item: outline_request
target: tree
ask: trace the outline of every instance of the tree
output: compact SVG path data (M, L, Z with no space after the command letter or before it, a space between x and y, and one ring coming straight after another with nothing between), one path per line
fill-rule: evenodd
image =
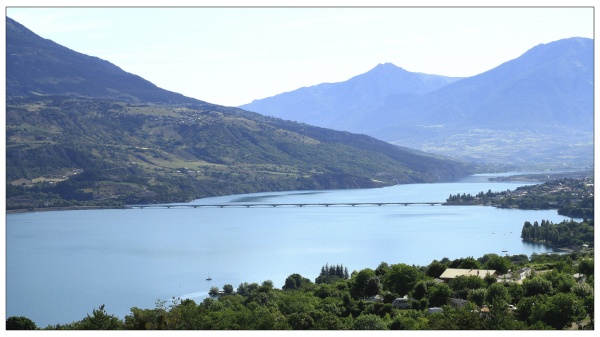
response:
M226 284L223 286L223 290L225 295L229 295L233 294L233 286L230 284Z
M513 283L512 282L504 285L507 287L507 288L512 301L511 303L517 303L524 297L525 293L525 292L522 285L521 284Z
M576 283L571 273L567 274L561 272L560 274L557 270L553 270L545 273L540 276L540 277L544 278L552 283L552 287L555 292L570 292L572 288Z
M586 315L586 311L581 301L577 301L575 295L571 293L560 293L550 297L549 297L546 303L538 303L534 306L532 315L538 320L557 329L562 329L574 322L581 321Z
M36 330L37 328L36 324L33 321L26 317L22 316L12 316L7 319L6 324L6 330Z
M349 329L346 323L339 317L332 313L319 310L317 310L313 312L312 311L311 316L314 320L314 324L313 329L318 330L345 330Z
M462 330L481 330L483 329L482 325L483 321L471 303L467 303L463 308L453 308L448 306L444 307L444 313L437 313L428 315L429 323L426 329L432 329L439 330L443 329Z
M587 276L593 275L594 271L594 260L592 259L586 258L579 261L578 268L577 267L578 272Z
M418 310L404 310L397 315L390 324L390 330L421 330L430 329L427 325L427 321L422 311Z
M594 324L594 296L593 294L584 298L583 303L584 308L586 312L589 316L591 321L590 325L593 330Z
M573 286L572 290L573 292L577 297L584 298L593 294L594 289L588 284L586 283L577 283L577 284Z
M492 330L518 330L523 329L527 326L521 322L515 321L508 307L508 303L500 297L494 297L494 302L490 307L490 311L487 319L483 321L483 325L485 329Z
M171 309L168 315L172 325L172 329L183 330L195 330L202 329L203 323L203 317L200 311L200 307L196 305L195 301L188 299L181 300L178 304L174 302L174 304Z
M369 268L365 268L357 273L353 278L352 276L350 290L352 297L356 299L366 297L365 289L368 281L370 279L373 277L376 277L375 272Z
M267 290L268 291L273 289L274 288L274 284L272 280L264 280L261 286L262 288Z
M219 288L214 286L210 288L209 293L210 296L217 296L219 293Z
M123 322L119 319L113 315L108 315L104 308L104 305L102 305L97 309L93 309L93 314L91 317L88 313L87 317L80 321L75 324L75 329L84 330L117 330L123 328Z
M443 284L435 284L434 286L428 287L427 293L427 297L429 302L429 305L439 307L446 304L449 298L451 297L452 291L448 285L441 283Z
M380 280L378 276L371 276L366 282L363 291L364 295L368 297L376 295L380 293L382 289Z
M384 288L389 291L397 293L401 296L407 295L424 276L416 267L403 264L395 264L390 266L390 269L384 277Z
M249 284L245 282L239 285L237 289L237 294L241 295L242 296L247 296L251 295L251 293L259 288L259 286L257 283L253 283ZM218 294L218 290L217 288L217 292Z
M462 259L462 260L458 267L458 268L463 269L481 269L481 265L480 264L477 260L472 257L468 257L464 259Z
M478 276L474 275L461 275L451 280L449 284L450 288L454 291L454 296L462 299L466 299L467 294L469 290L474 289L486 288L487 285L485 281Z
M494 284L497 283L497 278L491 275L490 273L486 273L486 274L483 279L485 283L489 286Z
M525 279L523 282L523 288L525 291L525 296L529 297L532 296L542 294L549 294L553 292L552 282L543 278L540 276L536 276L530 279Z
M383 320L379 316L372 314L367 314L365 315L361 315L355 319L353 325L352 330L385 330L386 326Z
M509 304L511 299L507 289L503 283L495 283L488 287L487 290L486 300L488 304L493 304L500 300Z
M533 316L533 311L535 306L538 305L538 306L546 302L547 298L547 295L536 295L529 297L525 297L519 301L517 305L516 316L521 321L531 324L536 320Z
M426 273L426 275L434 278L438 278L447 268L448 267L444 264L438 261L434 260L428 267Z
M315 280L315 284L331 283L335 283L340 280L348 278L348 272L347 268L340 264L334 266L330 266L327 264L321 268L320 274Z
M480 289L472 289L468 290L467 295L467 300L477 305L478 306L482 306L484 303L487 296L487 289L483 288L478 288Z
M377 268L375 270L375 274L380 277L384 276L390 268L388 263L384 262L381 262Z
M484 267L489 270L495 270L500 274L506 274L510 268L511 266L511 262L507 258L499 256L500 255L494 254L485 254L488 258L486 262L484 263Z
M287 321L293 330L307 330L312 329L315 323L313 319L308 313L300 312L295 312L287 317Z
M299 289L304 286L313 283L308 279L303 277L299 274L295 273L286 278L284 286L281 288L284 290L295 290Z
M415 286L412 292L412 298L416 300L419 300L425 297L427 293L429 284L428 281L419 281Z

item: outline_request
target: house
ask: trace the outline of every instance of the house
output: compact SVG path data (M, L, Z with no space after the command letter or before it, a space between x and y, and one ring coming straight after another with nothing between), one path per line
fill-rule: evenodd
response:
M365 301L370 302L383 302L383 297L380 295L375 295L370 297L366 299L365 300Z
M443 309L439 307L430 307L432 308L428 308L427 313L429 314L438 313L442 313L443 311Z
M461 308L465 306L468 302L467 300L455 298L452 298L448 299L448 305L454 308L460 309Z
M406 309L411 308L411 303L412 299L409 299L405 294L405 296L401 298L397 298L393 300L392 305L395 308L402 309Z
M481 307L479 311L479 316L483 318L490 318L490 309L485 305Z
M574 279L578 282L581 283L586 281L586 275L581 273L577 273L573 275Z
M440 279L447 283L453 279L460 276L477 276L483 279L488 274L494 277L498 276L497 270L490 270L468 269L463 269L447 268L442 274L439 278Z
M498 276L497 281L500 282L509 282L522 283L523 280L530 275L531 275L532 269L528 267L524 267L514 272L510 272L506 274Z

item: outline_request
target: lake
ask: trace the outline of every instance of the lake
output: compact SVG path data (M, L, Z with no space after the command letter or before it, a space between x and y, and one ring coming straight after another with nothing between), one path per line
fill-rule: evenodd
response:
M115 210L83 210L8 214L6 218L6 316L27 316L41 328L51 324L64 324L83 319L103 303L108 313L123 318L134 307L153 309L157 300L170 300L174 297L193 299L198 303L207 297L210 287L231 284L235 290L240 283L272 280L277 288L282 287L288 275L298 273L314 282L324 264L343 264L350 271L377 267L381 262L426 265L441 258L480 257L488 253L513 255L552 252L547 246L522 242L519 235L524 222L547 220L558 222L568 218L558 215L555 210L525 211L479 206L384 205L380 206L236 207L214 208L154 208ZM488 182L489 175L477 175L452 183L399 185L378 189L276 192L198 199L189 204L269 204L371 202L443 202L450 194L513 190L525 182Z

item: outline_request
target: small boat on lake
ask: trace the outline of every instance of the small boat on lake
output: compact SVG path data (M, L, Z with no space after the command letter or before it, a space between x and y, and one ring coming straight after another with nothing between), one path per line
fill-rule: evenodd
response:
M208 277L206 279L207 281L211 281L212 279L208 274Z

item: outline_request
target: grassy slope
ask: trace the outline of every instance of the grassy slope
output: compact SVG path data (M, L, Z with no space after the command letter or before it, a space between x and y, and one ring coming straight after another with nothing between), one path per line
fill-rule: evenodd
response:
M145 105L108 101L52 96L34 98L9 99L7 106L7 180L44 178L59 178L75 169L84 169L84 174L71 176L68 181L39 191L57 193L64 199L130 202L151 202L178 201L207 196L275 190L378 187L398 183L427 182L452 179L467 173L463 164L417 154L365 136L329 130L267 117L231 108L198 109L183 106Z

